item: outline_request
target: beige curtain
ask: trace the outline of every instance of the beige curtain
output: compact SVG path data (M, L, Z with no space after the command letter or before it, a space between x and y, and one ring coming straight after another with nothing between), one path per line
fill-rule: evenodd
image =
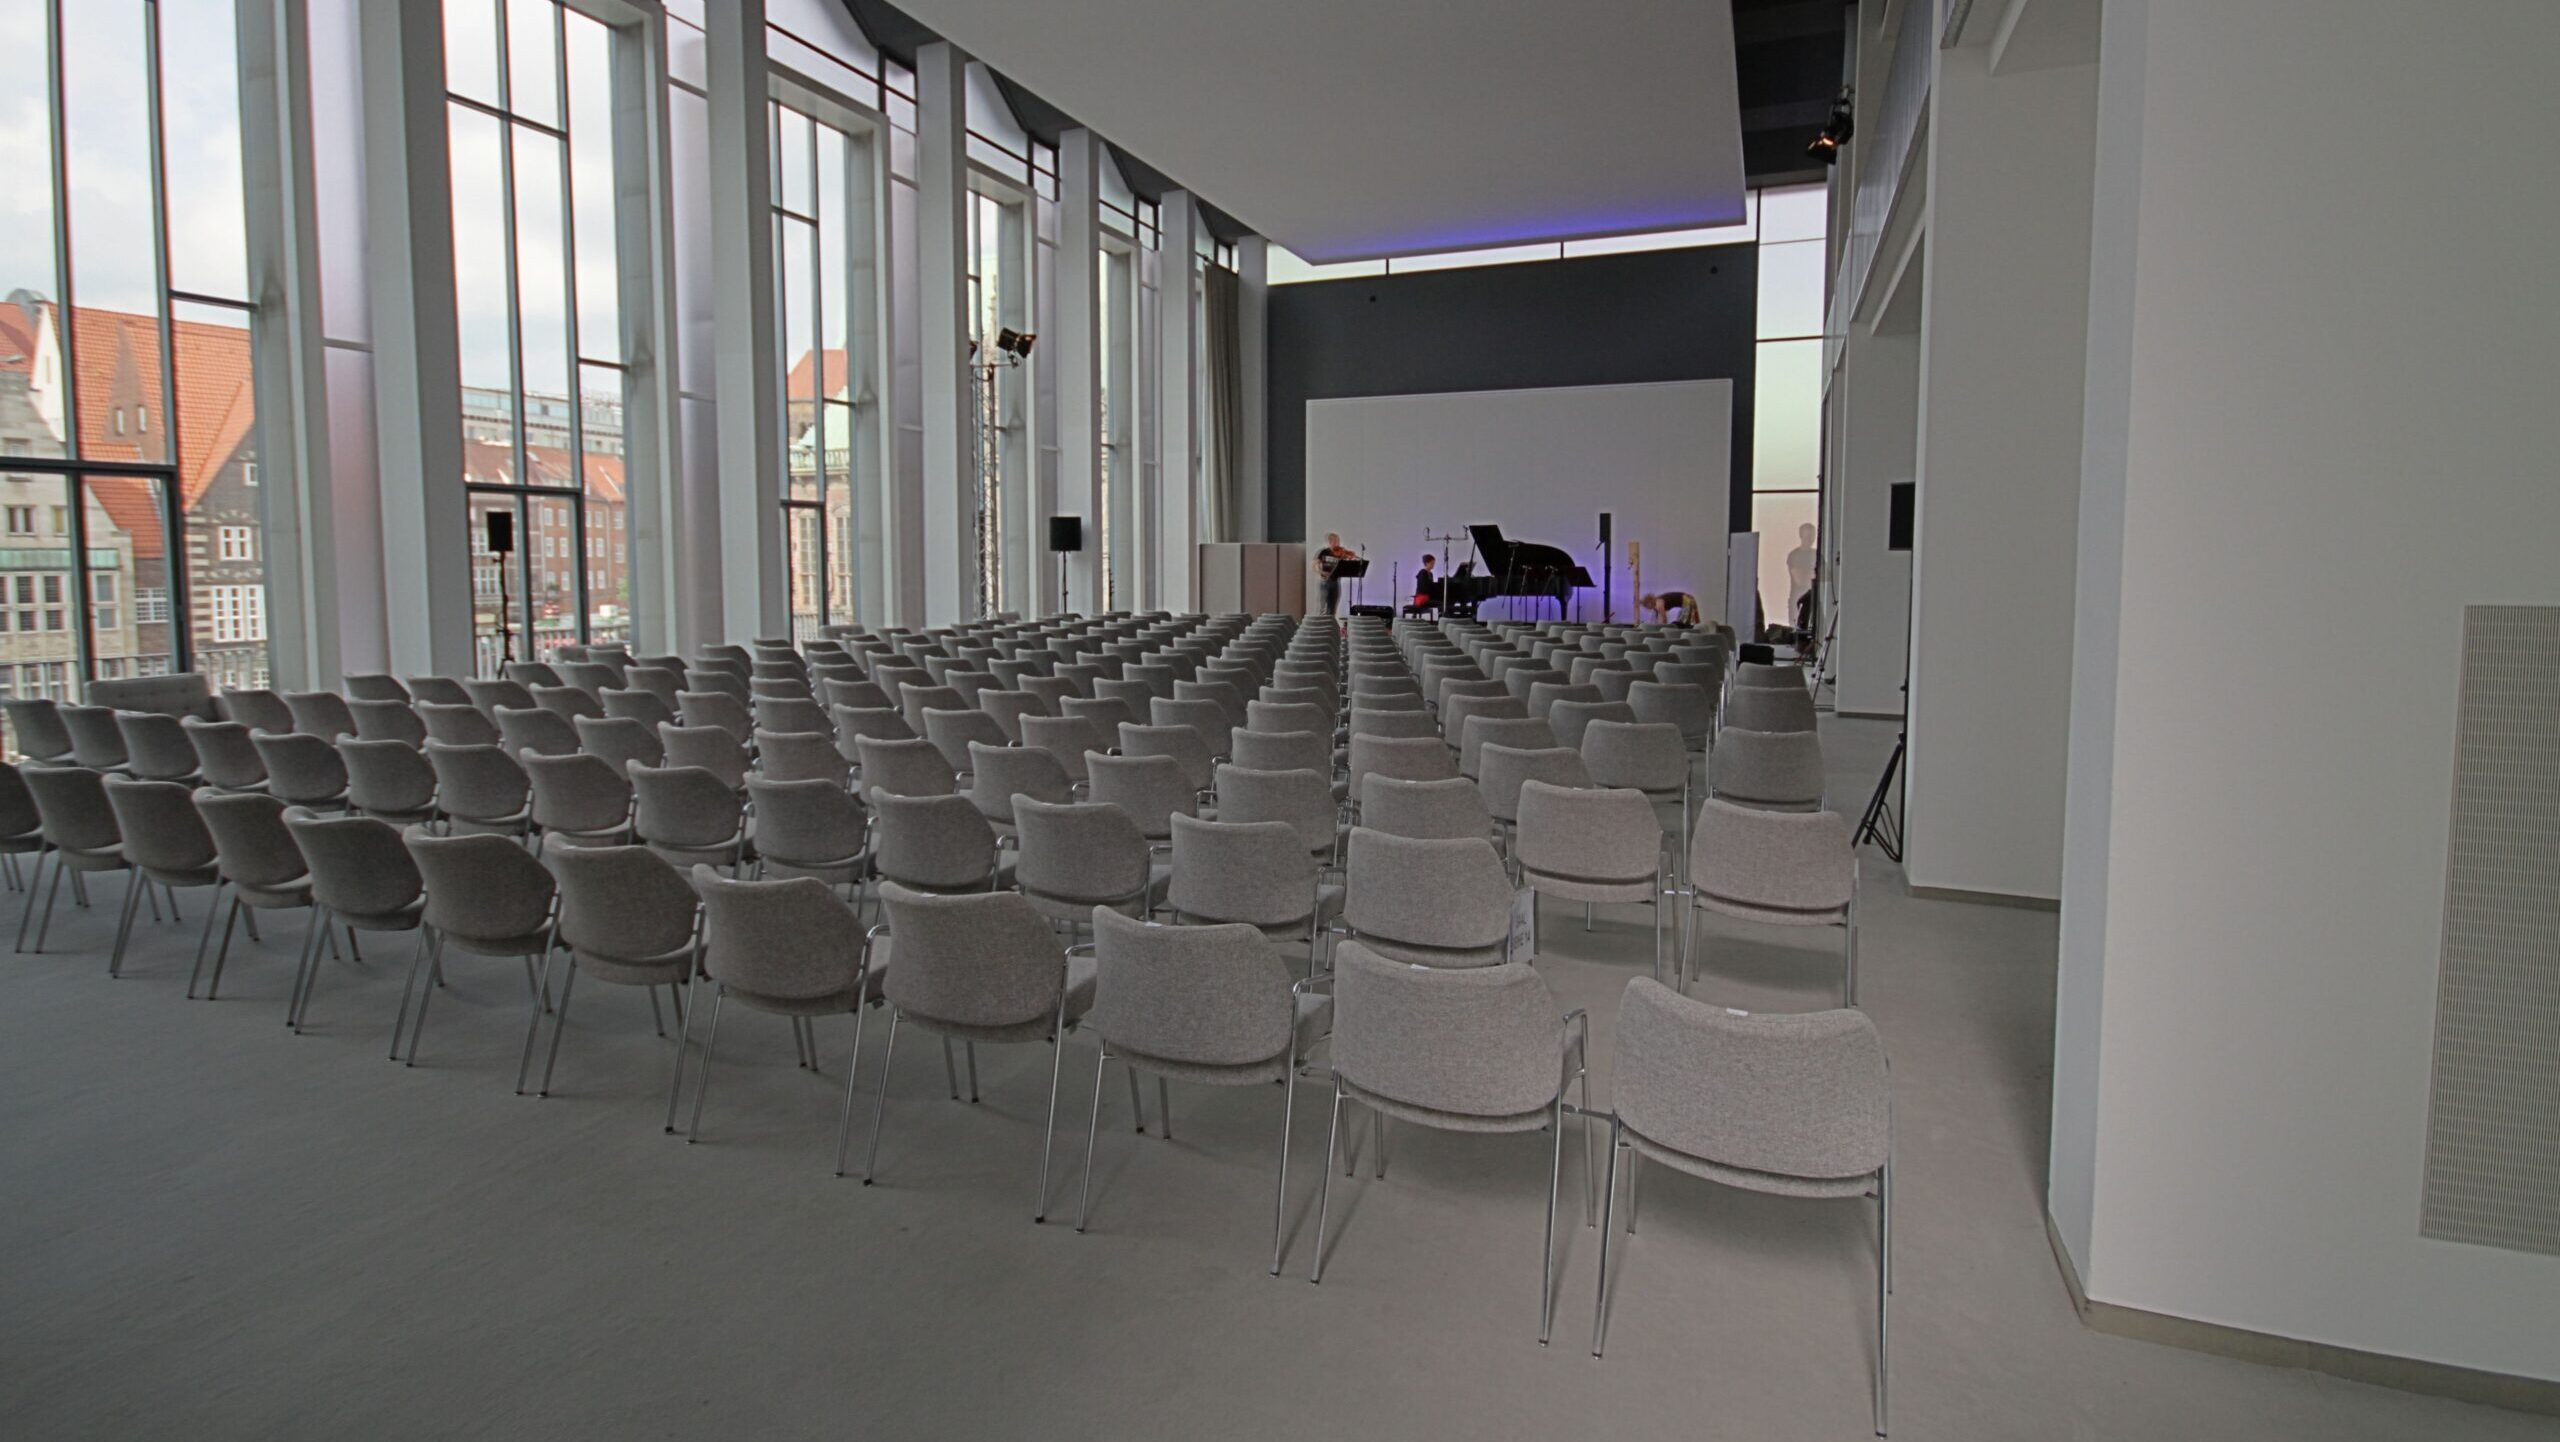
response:
M1205 264L1203 281L1205 406L1207 429L1204 439L1200 535L1205 542L1234 542L1241 538L1239 526L1242 472L1242 441L1240 325L1241 276L1217 264Z

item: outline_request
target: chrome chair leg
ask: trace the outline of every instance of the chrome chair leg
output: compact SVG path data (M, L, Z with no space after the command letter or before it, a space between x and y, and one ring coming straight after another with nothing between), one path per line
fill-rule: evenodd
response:
M698 1079L694 1103L686 1131L687 1144L691 1145L698 1140L700 1122L716 1045L717 1030L725 997L725 986L715 983L714 1004L706 1037L706 1048Z
M111 979L118 977L126 945L136 921L138 905L149 892L150 882L138 871L128 872L129 881L127 897L120 913L118 926L112 946L108 974ZM156 900L152 907L157 914Z
M405 980L399 1012L395 1020L395 1028L390 1049L390 1060L399 1060L400 1038L406 1027L412 992L416 987L420 970L428 950L429 928L421 924L412 964ZM226 928L226 947L228 942L228 928ZM235 896L234 907L239 907Z
M1887 1360L1889 1297L1891 1292L1891 1261L1890 1164L1889 1160L1878 1172L1877 1318L1874 1393L1874 1430L1878 1437L1886 1436L1888 1419Z
M1098 1044L1095 1076L1089 1114L1088 1138L1082 1178L1076 1231L1081 1234L1086 1231L1089 1215L1090 1183L1098 1129L1099 1110L1109 1054L1107 1048Z
M1169 1093L1169 1085L1166 1078L1159 1076L1157 1086L1159 1110L1159 1132L1161 1140L1172 1141Z
M864 1021L863 1004L858 994L852 1013L855 1029L854 1045L848 1061L845 1101L840 1116L838 1144L833 1174L839 1178L845 1176L845 1158L849 1145L850 1129L858 1083L860 1054L862 1049Z
M979 1086L973 1041L963 1042L963 1049L968 1080L969 1095L968 1099L971 1104L976 1104L980 1101Z
M1294 1094L1299 1065L1293 1041L1284 1088L1284 1110L1277 1169L1273 1253L1270 1274L1275 1277L1279 1275L1284 1258L1288 1160L1294 1117Z
M1613 1216L1616 1198L1618 1156L1621 1144L1620 1126L1614 1114L1611 1120L1608 1166L1602 1196L1598 1277L1595 1289L1595 1306L1592 1351L1594 1358L1600 1357L1604 1350L1607 1316L1608 1266Z
M572 992L576 977L579 973L574 952L568 958L568 968L557 1008L552 1041L547 1053L545 1070L536 1095L547 1098L559 1054ZM655 988L647 988L651 995L655 1011Z
M537 1000L530 1013L527 1032L520 1055L519 1070L515 1085L515 1094L523 1096L531 1058L545 1008L538 998L548 995L548 972L552 959L546 952L540 963L541 978L537 991ZM574 983L574 965L564 986L563 1001L565 1001L567 987Z
M1320 1182L1319 1207L1313 1239L1314 1251L1309 1277L1311 1284L1320 1284L1325 1255L1324 1244L1330 1189L1341 1124L1341 1114L1345 1099L1342 1092L1340 1079L1337 1072L1334 1077L1334 1094L1328 1131L1327 1155Z
M956 1102L960 1099L958 1076L954 1051L951 1039L946 1035L941 1042L946 1071L946 1078L950 1099Z
M675 1119L680 1097L685 1058L689 1050L691 1021L696 1008L679 1004L681 1023L678 1048L671 1078L668 1109L663 1129L665 1134L672 1135L676 1133ZM697 976L689 973L685 985L689 993L697 983Z
M867 1186L872 1184L876 1167L876 1158L885 1111L887 1090L900 1016L898 1010L892 1005L890 1027L884 1048L874 1123L867 1152L862 1182Z
M441 974L442 935L439 931L429 942L426 978L420 990L420 999L416 1017L412 1024L409 1046L405 1066L414 1067L423 1034L423 1026L434 991L444 983ZM312 965L317 965L316 956Z
M1040 1172L1040 1191L1034 1219L1036 1224L1044 1222L1048 1197L1048 1184L1054 1141L1055 1118L1060 1078L1062 1073L1064 1041L1067 1031L1066 1009L1067 993L1062 989L1054 1022L1051 1043L1053 1047L1053 1065L1048 1110L1045 1124Z
M1553 1303L1555 1234L1555 1216L1560 1189L1562 1145L1563 1107L1561 1089L1551 1109L1551 1125L1554 1131L1552 1150L1550 1188L1547 1201L1542 1279L1540 1346L1547 1345L1551 1334Z

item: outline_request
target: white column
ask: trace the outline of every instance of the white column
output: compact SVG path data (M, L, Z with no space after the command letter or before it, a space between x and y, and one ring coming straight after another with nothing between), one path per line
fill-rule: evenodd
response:
M1919 340L1915 332L1878 334L1853 322L1832 400L1842 419L1831 465L1838 513L1831 534L1838 562L1831 579L1838 612L1833 667L1836 709L1842 714L1899 717L1904 714L1903 683L1909 658L1911 555L1888 548L1892 486L1913 477Z
M2429 1239L2420 1232L2466 606L2560 606L2560 486L2552 482L2550 416L2560 291L2548 283L2549 237L2560 230L2560 164L2547 146L2481 143L2546 129L2560 8L2490 0L2357 8L2352 25L2314 0L2266 0L2243 26L2207 0L2107 0L2102 37L2050 1193L2053 1221L2091 1300L2360 1351L2532 1378L2560 1380L2560 1255ZM2548 1087L2519 1093L2513 1136L2551 1136ZM2283 133L2281 165L2233 139ZM1994 147L2013 165L2014 130Z
M343 670L324 348L321 320L319 238L310 117L310 41L304 0L267 0L238 7L242 157L250 295L258 303L251 326L261 483L265 494L262 554L266 557L273 678L281 689L311 689L338 686Z
M364 5L361 19L366 195L370 219L367 266L374 345L376 416L383 536L383 577L392 669L398 672L468 676L473 669L471 565L464 474L441 7L429 0Z
M1239 377L1241 387L1238 539L1251 543L1269 539L1267 414L1268 406L1268 242L1261 235L1247 234L1237 243L1240 270Z
M614 141L621 353L625 359L626 524L633 607L633 643L640 652L682 651L719 638L714 605L697 600L712 591L718 533L710 499L689 495L681 426L674 236L674 173L663 11L649 7L624 31L613 53ZM703 532L702 551L693 550L695 535Z
M1914 887L2048 900L2058 897L2088 261L2089 169L2095 95L2095 68L2084 65L2002 78L1990 74L1985 46L1937 50L1927 154L1930 215L1922 298L1918 488L1907 775L1907 874Z
M1158 415L1162 460L1158 499L1157 604L1175 612L1198 609L1194 580L1198 542L1196 436L1197 389L1200 355L1194 290L1200 220L1193 196L1173 190L1162 197L1158 329L1162 379Z
M1067 569L1070 607L1089 613L1100 611L1099 541L1101 510L1101 379L1102 375L1098 139L1090 130L1079 128L1064 132L1059 143L1060 223L1056 279L1056 335L1042 338L1041 351L1054 360L1057 375L1060 455L1058 502L1060 513L1079 515L1084 521L1084 550L1071 558Z
M970 433L966 303L968 187L965 154L965 56L948 43L934 42L918 49L917 226L923 428L922 520L926 623L945 626L975 614L975 560L972 546Z
M721 616L727 642L787 634L789 620L780 517L783 482L782 440L769 418L781 415L773 243L769 96L764 0L708 0L708 102L717 369L714 391L719 414L717 504L704 512L717 518Z

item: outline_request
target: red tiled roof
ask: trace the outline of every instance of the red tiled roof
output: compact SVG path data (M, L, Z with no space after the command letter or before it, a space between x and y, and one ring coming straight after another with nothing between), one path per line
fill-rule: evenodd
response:
M848 351L841 349L828 349L821 352L804 352L791 368L786 383L786 399L796 401L833 398L845 392L849 381ZM823 389L813 395L809 387L813 369L823 365Z
M465 440L465 482L482 485L516 485L510 447L497 441ZM585 491L592 500L617 506L625 501L625 464L620 456L589 454L584 459ZM534 485L557 486L568 484L571 470L569 452L563 447L533 446L526 448Z
M36 323L18 304L0 302L0 371L26 373L31 372L37 343Z
M97 460L148 461L165 459L169 420L163 409L156 317L83 307L72 311L82 457ZM190 511L248 438L255 413L249 333L244 329L177 319L171 323L177 371L177 404L183 432L176 460L183 507ZM90 491L118 526L133 534L136 558L158 558L166 550L161 518L151 482L101 476L90 481ZM120 404L142 410L139 422L129 416L123 434L117 434L112 415Z

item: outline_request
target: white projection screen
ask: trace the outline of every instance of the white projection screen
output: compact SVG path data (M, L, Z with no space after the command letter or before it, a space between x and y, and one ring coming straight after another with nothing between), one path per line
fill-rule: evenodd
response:
M1409 580L1426 548L1424 537L1490 521L1510 539L1562 546L1601 580L1597 522L1601 511L1614 513L1615 614L1623 622L1635 614L1625 546L1639 543L1645 590L1690 590L1712 614L1725 608L1732 382L1717 380L1314 400L1306 405L1306 534L1311 550L1330 531L1371 557L1373 576L1362 597L1371 604L1399 600L1388 583L1393 567ZM1581 597L1581 619L1599 621L1602 597L1597 589ZM1494 603L1485 618L1503 619L1506 608Z

